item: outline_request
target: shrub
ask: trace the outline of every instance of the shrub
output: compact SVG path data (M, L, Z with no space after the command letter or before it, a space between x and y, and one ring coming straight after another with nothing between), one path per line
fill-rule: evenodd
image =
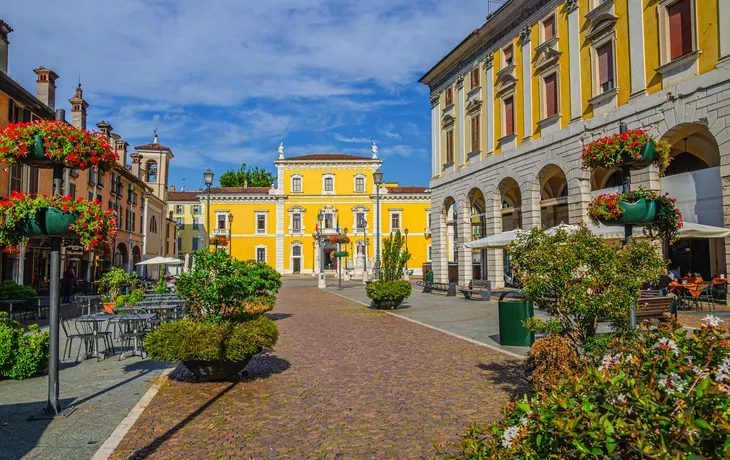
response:
M29 378L44 370L48 367L49 353L49 332L40 332L39 326L34 324L29 327L30 332L26 335L21 325L17 322L8 318L7 313L0 311L0 376L18 380Z
M158 294L165 294L167 290L167 281L165 277L166 272L165 267L161 267L158 283L154 291Z
M379 280L366 284L366 293L368 297L376 301L387 300L401 300L407 298L411 295L412 287L409 282L402 280L387 281Z
M536 390L551 388L560 381L573 375L582 368L579 356L573 343L568 339L558 334L550 334L547 336L536 340L529 352L525 363L529 379Z
M16 299L21 300L25 299L29 297L33 297L37 295L37 292L32 287L28 286L20 285L14 281L10 280L5 280L0 283L0 300Z
M136 272L131 275L119 267L112 267L109 271L105 273L100 277L99 282L105 285L108 290L108 294L112 301L116 300L119 294L119 290L122 286L130 284L136 281L137 277Z
M137 304L144 299L145 295L144 291L140 289L135 289L131 293L119 296L116 300L115 307L120 307L125 305L129 305L133 306Z
M163 361L209 360L242 361L257 353L263 348L271 348L276 343L278 336L278 329L274 322L262 315L247 321L223 321L218 323L206 322L195 320L185 320L163 324L145 337L144 344L146 350L152 359Z
M582 225L578 231L570 232L561 229L550 235L540 228L520 233L509 249L511 263L518 275L525 299L542 304L545 297L556 300L543 304L549 315L560 321L563 333L579 347L595 334L599 317L608 317L615 320L611 327L616 328L627 324L628 312L638 299L642 283L655 280L665 267L664 262L653 246L646 242L633 242L623 247L617 247L602 240ZM536 318L531 324L534 330L549 330L551 326Z
M718 327L720 320L714 317L706 317L707 325L695 331L683 330L675 324L664 324L657 328L639 331L636 337L618 337L612 343L612 351L597 359L582 372L534 395L509 404L504 409L505 419L488 427L473 427L464 436L460 445L441 448L448 458L666 458L729 458L730 448L730 331Z
M401 236L400 229L393 234L383 240L383 253L382 264L380 271L379 280L387 282L401 280L404 275L404 268L407 262L411 257L410 253L403 248L405 239Z
M202 319L216 321L237 316L245 312L247 304L259 298L274 295L281 286L280 274L264 263L251 260L247 261L239 261L227 253L220 251L212 252L200 251L195 254L194 268L180 276L177 286L178 293L186 300L190 313L194 316Z
M247 302L244 307L244 312L249 315L258 315L270 311L274 308L275 300L275 296L264 296L262 297L255 298Z

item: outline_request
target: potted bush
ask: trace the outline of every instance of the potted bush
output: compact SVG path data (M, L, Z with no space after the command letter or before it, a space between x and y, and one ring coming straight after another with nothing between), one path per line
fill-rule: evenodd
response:
M139 289L134 289L131 293L118 296L114 304L114 308L125 306L134 306L144 299L145 295L143 290ZM116 311L113 313L117 313Z
M600 168L609 168L614 166L629 165L639 168L648 166L653 163L658 167L660 176L663 176L671 160L671 147L669 143L663 140L658 140L648 135L645 131L638 129L615 134L598 139L585 146L582 153L583 165L591 169Z
M119 267L112 267L109 271L105 273L99 278L99 282L106 286L107 292L102 299L105 313L113 314L113 310L120 295L120 290L122 286L129 285L135 282L137 278L136 272L131 275Z
M119 158L104 136L82 129L78 129L66 123L52 120L38 120L30 123L12 123L0 131L0 159L11 165L21 163L43 168L51 167L55 164L61 164L69 168L87 169L93 167L102 173L114 168Z
M145 348L151 358L164 361L181 361L195 376L208 380L222 380L237 374L244 369L252 357L263 349L273 347L278 337L278 330L274 322L262 315L273 307L275 296L281 285L280 274L266 264L255 261L241 261L222 251L211 252L201 250L195 254L193 268L180 276L177 285L179 295L186 300L186 320L163 324L145 337Z
M675 206L676 199L670 198L668 194L662 195L654 191L640 189L627 193L603 194L594 198L589 205L588 210L591 220L595 223L602 223L606 225L620 225L631 224L644 225L645 234L653 238L663 238L672 242L679 239L679 230L683 224L681 211Z
M115 238L117 231L116 221L117 216L114 210L103 210L99 200L89 201L81 198L73 199L70 195L52 198L47 195L26 195L13 191L10 195L0 201L0 244L5 245L5 252L17 252L16 246L24 237L55 236L80 239L80 244L87 250L108 244Z
M372 306L379 309L395 309L411 294L412 288L411 284L407 281L403 280L405 263L410 259L410 253L403 249L404 241L399 230L393 235L383 240L383 260L379 279L366 285L366 293L372 300Z

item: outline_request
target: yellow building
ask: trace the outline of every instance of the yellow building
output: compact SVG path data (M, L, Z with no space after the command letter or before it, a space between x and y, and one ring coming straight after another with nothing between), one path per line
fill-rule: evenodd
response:
M460 283L481 275L501 286L506 268L501 248L473 252L461 244L479 235L490 236L518 228L587 222L586 206L594 195L622 184L621 172L616 169L601 169L591 172L581 166L582 147L599 137L618 132L621 122L629 129L641 128L672 143L674 160L666 176L660 179L654 167L633 175L632 187L659 190L676 196L686 222L730 227L730 195L722 190L729 182L730 144L730 0L513 0L504 4L420 79L431 91L432 170L430 186L432 199L433 267L437 280L444 281L449 272L457 273ZM685 241L664 249L674 263L709 276L730 272L730 246L723 239L711 238L704 241ZM448 264L456 265L458 270L448 270Z
M372 274L376 248L376 196L373 174L382 164L375 151L371 157L339 154L317 154L285 158L281 147L279 159L274 162L277 169L277 183L271 188L244 187L240 188L211 188L210 229L209 236L212 244L218 243L218 248L227 248L236 258L262 260L282 273L311 273L319 271L320 259L325 270L333 270L335 265L331 255L337 246L327 241L320 246L313 235L320 227L325 238L336 235L338 227L342 233L346 230L351 242L341 249L350 253L344 268L359 277L365 268ZM380 187L380 236L385 239L392 231L408 229L408 248L412 255L409 266L416 274L421 273L423 263L428 261L430 240L428 225L429 192L425 187L403 187L394 182L387 182ZM184 226L180 234L179 253L192 251L195 238L201 238L192 227L194 217L190 212L193 206L199 205L202 214L198 224L202 230L207 219L207 190L195 192L170 192L167 198L175 219Z

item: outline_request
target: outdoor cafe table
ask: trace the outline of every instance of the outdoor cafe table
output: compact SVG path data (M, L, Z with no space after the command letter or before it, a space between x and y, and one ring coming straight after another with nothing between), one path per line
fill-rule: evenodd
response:
M0 300L0 304L7 305L9 305L9 314L12 315L13 311L13 305L16 304L21 304L26 302L26 300L25 299L21 300L15 299L13 300Z
M76 298L85 303L85 305L81 305L82 308L86 307L86 316L91 315L91 303L93 300L97 300L101 298L101 296L99 295L77 295Z
M116 321L127 315L87 315L76 318L76 321L90 323L92 327L92 332L94 336L94 340L92 342L92 349L91 353L87 354L87 358L97 358L104 359L105 355L97 349L96 340L99 330L99 326L106 321ZM143 320L149 320L154 318L157 314L151 313L139 314L136 317ZM138 343L135 337L134 348L132 355L139 353ZM124 352L121 356L124 357Z

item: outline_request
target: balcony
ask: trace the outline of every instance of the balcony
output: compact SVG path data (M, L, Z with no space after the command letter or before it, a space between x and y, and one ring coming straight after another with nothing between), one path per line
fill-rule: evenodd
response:
M212 231L212 235L215 236L229 236L229 230L227 229L213 229Z

